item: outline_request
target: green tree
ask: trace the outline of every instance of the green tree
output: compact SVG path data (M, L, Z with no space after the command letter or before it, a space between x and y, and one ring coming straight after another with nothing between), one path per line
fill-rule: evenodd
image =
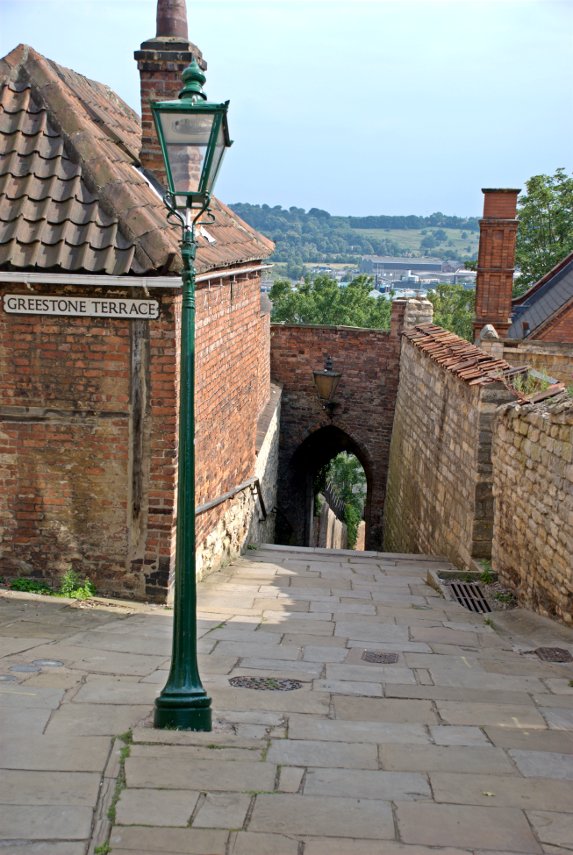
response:
M355 456L342 451L326 465L319 473L315 481L315 491L320 491L327 483L333 492L341 499L344 507L344 521L347 527L348 546L351 550L355 546L358 526L362 518L367 490L367 482L363 467Z
M295 290L289 280L276 280L272 287L269 295L273 306L272 317L273 322L301 324L344 325L366 328L388 329L390 324L391 302L381 297L369 296L373 286L371 278L363 275L356 277L345 287L340 287L336 280L324 273L313 278L308 278Z
M558 168L553 176L543 175L532 176L526 183L526 193L520 195L518 202L518 211L519 223L517 241L516 261L521 273L516 283L515 294L521 294L526 290L573 250L573 175L569 177L563 168Z
M434 291L428 292L428 298L434 306L434 323L448 330L469 341L473 341L473 323L475 308L475 291L465 289L462 285L439 284Z

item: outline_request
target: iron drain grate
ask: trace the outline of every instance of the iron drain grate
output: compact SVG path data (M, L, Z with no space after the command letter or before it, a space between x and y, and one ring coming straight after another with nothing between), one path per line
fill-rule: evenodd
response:
M302 688L302 682L297 680L260 677L237 676L229 679L230 685L236 687L259 690L278 691L290 691Z
M450 588L456 600L464 607L472 612L481 614L491 612L491 608L479 584L475 582L466 582L451 580L449 583Z
M369 650L364 650L360 659L370 663L385 664L394 664L398 662L399 658L399 653L386 653L381 651Z
M556 647L539 647L533 651L541 660L550 662L567 663L573 661L573 657L568 650Z

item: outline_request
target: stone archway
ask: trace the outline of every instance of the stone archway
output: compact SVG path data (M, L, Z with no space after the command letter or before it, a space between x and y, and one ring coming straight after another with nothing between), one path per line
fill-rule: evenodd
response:
M351 451L361 463L367 476L368 492L365 512L367 525L366 550L382 550L384 505L390 445L399 373L400 340L405 303L393 303L392 327L390 331L342 327L273 325L271 329L271 375L282 387L279 472L277 510L277 542L304 546L308 541L309 517L309 483L321 460L323 465L340 451ZM336 391L334 408L330 414L321 405L313 380L313 371L323 367L326 354L331 356L335 367L342 375Z
M277 541L281 542L307 546L310 542L314 499L314 480L320 469L341 452L347 452L354 455L363 467L367 481L367 495L364 512L367 537L371 527L377 520L373 519L372 486L372 464L367 453L344 431L333 425L326 425L313 432L301 443L287 463L284 474L285 482L279 499L281 512L277 520Z

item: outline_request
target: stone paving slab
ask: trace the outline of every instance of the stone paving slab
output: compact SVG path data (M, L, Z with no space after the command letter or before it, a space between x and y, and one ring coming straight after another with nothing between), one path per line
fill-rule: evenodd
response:
M463 771L469 774L487 773L492 774L511 774L514 770L512 763L502 749L490 747L427 745L390 745L384 744L379 747L380 762L383 769L398 771Z
M573 781L573 756L565 753L514 749L508 752L521 774L528 777L565 779Z
M274 788L276 766L255 761L236 761L231 763L217 759L209 760L195 760L190 764L181 751L179 759L162 759L155 756L150 758L140 757L128 758L126 765L127 787L144 788L182 789L186 787L193 790L235 791L270 790Z
M431 740L425 725L375 721L359 721L321 718L317 716L301 715L294 714L289 717L289 735L292 740L309 739L343 741L353 744L365 742L371 743L426 744Z
M378 760L376 747L372 744L296 739L284 739L282 740L272 740L267 756L268 761L277 765L316 766L338 767L344 769L378 769Z
M544 844L548 844L557 848L562 847L569 851L573 849L573 838L571 818L571 813L556 813L552 811L528 811L527 816L540 840ZM553 850L546 849L548 852Z
M113 855L123 852L136 853L140 855L174 855L214 855L218 853L224 855L227 841L229 835L227 831L216 829L167 828L163 827L155 828L136 826L115 826L111 834L110 841Z
M241 831L233 835L231 841L229 855L298 855L299 849L299 842L297 838L277 834L244 832Z
M0 598L0 674L8 677L0 687L0 851L54 855L86 855L108 840L113 855L426 855L564 855L573 814L573 705L567 669L524 655L536 637L530 622L510 621L511 633L498 634L456 604L440 600L424 583L427 568L447 565L421 557L264 548L231 564L199 585L199 654L201 675L213 702L213 732L157 731L151 725L153 699L167 677L172 613L159 607L99 603L84 609L27 595ZM229 676L296 678L302 686L294 691L258 691L230 686ZM113 828L105 820L119 767L121 733L130 745L125 750L125 786L119 788ZM65 665L27 673L8 668L58 654ZM399 655L396 664L369 664L360 658L365 649ZM545 622L543 645L573 647L559 628L554 645ZM520 639L515 628L527 624L527 637Z
M310 796L279 794L263 794L256 797L254 809L249 824L249 829L256 831L287 833L299 835L360 837L370 838L375 840L394 839L395 834L391 806L389 802L374 800L363 800L348 798Z
M495 745L509 749L521 749L535 751L559 752L573 754L573 732L569 732L549 730L515 729L503 727L487 727L482 728L488 739Z
M0 839L2 847L7 854L10 850L4 845L5 841L16 841L22 839L26 841L37 840L87 840L90 834L93 815L92 807L73 805L34 805L33 810L27 802L23 805L3 805L0 814ZM19 854L21 849L15 845L12 851Z
M96 736L105 735L111 737L125 732L149 713L149 706L135 706L128 704L79 704L71 702L63 705L52 714L45 730L46 738L65 737L67 733L77 736Z
M543 779L525 779L516 775L501 775L431 772L430 776L435 800L439 802L472 804L486 806L505 806L527 809L535 807L544 810L568 811L573 804L573 786L570 781Z
M307 838L305 842L305 855L475 855L470 850L450 847L439 847L413 846L385 841L383 843L370 840L358 839L354 840L329 838L328 840ZM489 852L488 855L500 855L502 854ZM513 855L507 852L502 855Z
M95 804L101 777L95 773L16 770L4 769L0 781L0 805L75 805L79 806Z
M2 745L1 763L3 769L19 770L85 772L99 772L105 765L110 749L110 740L105 737L82 738L77 736L53 737L47 740L41 735L28 734L24 737L11 739Z
M337 719L360 721L381 721L407 723L438 724L438 717L435 708L431 702L423 700L364 699L340 697L334 696L334 712Z
M398 804L396 813L398 828L404 842L438 846L456 846L462 839L466 847L504 850L525 853L542 853L541 847L534 837L526 817L521 810L510 808L484 808L472 806L447 805L402 802Z
M343 776L338 768L309 768L305 779L303 793L310 795L345 796L350 793L356 798L386 801L395 801L431 799L431 791L425 775L413 773L355 770L347 770Z
M187 827L200 795L199 792L194 792L187 789L179 790L149 789L129 789L122 792L116 807L116 824L121 825L133 825L159 827Z

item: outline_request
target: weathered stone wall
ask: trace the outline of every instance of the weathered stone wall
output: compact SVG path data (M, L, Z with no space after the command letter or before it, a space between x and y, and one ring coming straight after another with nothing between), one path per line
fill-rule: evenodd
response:
M558 343L525 340L523 341L504 342L504 358L516 366L526 365L551 377L563 382L567 385L573 385L573 343Z
M319 515L314 517L314 534L311 546L332 549L347 549L347 528L345 524L339 520L327 501L322 497L323 500Z
M385 549L391 551L442 554L459 567L471 567L472 558L490 557L493 520L491 451L492 425L496 406L512 397L498 382L485 386L471 385L434 361L407 339L403 339L400 369L400 379L392 437L385 518Z
M381 548L383 510L392 425L398 381L400 337L406 304L398 301L394 304L391 332L342 327L277 325L271 327L271 376L283 386L277 529L279 542L309 545L311 538L312 477L321 467L340 451L347 451L357 456L366 472L368 489L365 512L367 549ZM331 418L319 400L313 380L313 370L322 370L326 355L332 356L334 368L343 373L335 396L336 405Z
M495 518L493 537L492 564L503 582L516 592L520 604L546 615L557 617L566 623L573 624L573 399L525 405L512 404L504 407L498 412L493 447Z
M181 298L179 289L157 289L148 294L141 288L100 288L39 284L33 288L39 295L60 294L96 297L151 298L160 301L160 318L152 321L8 314L0 310L0 569L5 576L33 574L54 580L71 566L91 578L102 592L160 599L166 595L173 562L177 452L178 364ZM254 475L256 459L256 422L260 404L269 397L268 362L260 350L266 343L268 319L261 319L259 277L238 272L232 286L227 278L201 284L197 290L196 382L196 479L197 505L215 498ZM223 505L198 518L197 541L200 546L216 529L229 508ZM30 293L26 286L0 282L0 293Z

